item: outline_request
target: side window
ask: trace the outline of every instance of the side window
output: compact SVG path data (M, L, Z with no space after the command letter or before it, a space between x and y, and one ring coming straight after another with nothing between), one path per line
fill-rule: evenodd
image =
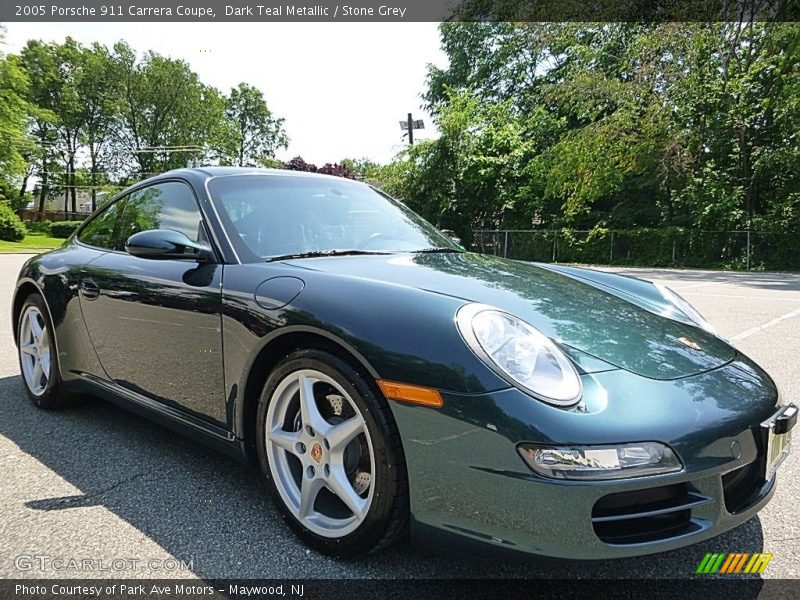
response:
M113 249L115 239L114 235L117 222L122 211L122 207L125 202L124 198L113 203L99 213L86 224L78 235L79 241L85 244L96 247L106 249Z
M190 240L200 241L202 234L201 222L202 218L193 193L187 184L176 182L166 182L138 190L129 195L121 220L117 244L119 250L124 250L125 241L132 235L141 231L155 229L169 229L184 233Z

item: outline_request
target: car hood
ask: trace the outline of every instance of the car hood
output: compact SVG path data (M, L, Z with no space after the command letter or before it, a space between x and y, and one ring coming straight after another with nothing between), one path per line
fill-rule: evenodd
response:
M677 379L701 373L724 365L735 357L736 351L724 341L698 327L663 317L614 293L610 288L587 279L566 275L534 264L471 253L422 253L413 254L319 258L292 261L293 266L345 277L354 277L406 286L494 306L521 318L560 344L593 356L622 369L653 379ZM414 307L409 307L409 314L413 315Z

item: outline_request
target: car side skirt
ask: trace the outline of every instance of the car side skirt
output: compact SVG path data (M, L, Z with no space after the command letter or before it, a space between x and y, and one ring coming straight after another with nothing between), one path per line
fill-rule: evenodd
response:
M153 422L168 428L184 436L221 452L241 462L250 462L243 441L237 438L229 431L187 413L151 399L114 383L103 380L90 374L80 373L77 378L70 383L70 390L77 392L82 392L98 396L124 409L137 414Z

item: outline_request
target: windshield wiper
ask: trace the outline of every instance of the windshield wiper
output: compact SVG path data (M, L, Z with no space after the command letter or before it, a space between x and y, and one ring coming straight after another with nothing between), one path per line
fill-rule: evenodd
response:
M459 249L447 247L431 247L418 250L414 250L413 253L462 253L465 251Z
M264 261L269 262L294 259L322 257L342 256L355 255L385 255L390 253L388 252L374 251L354 249L331 249L333 250L313 251L266 257Z

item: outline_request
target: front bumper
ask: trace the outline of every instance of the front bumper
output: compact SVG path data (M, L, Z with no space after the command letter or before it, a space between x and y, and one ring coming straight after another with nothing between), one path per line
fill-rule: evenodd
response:
M774 412L778 396L769 378L745 358L716 371L677 381L644 380L620 370L584 376L588 413L551 408L512 388L484 395L444 395L445 409L438 411L408 405L392 404L403 437L411 490L412 534L424 534L426 543L449 546L471 542L525 553L575 559L601 559L639 555L675 549L716 536L750 519L771 499L776 480L763 481L764 450L759 424ZM531 472L516 452L516 443L567 444L608 444L656 440L675 448L685 467L678 473L613 481L571 481L546 479Z

